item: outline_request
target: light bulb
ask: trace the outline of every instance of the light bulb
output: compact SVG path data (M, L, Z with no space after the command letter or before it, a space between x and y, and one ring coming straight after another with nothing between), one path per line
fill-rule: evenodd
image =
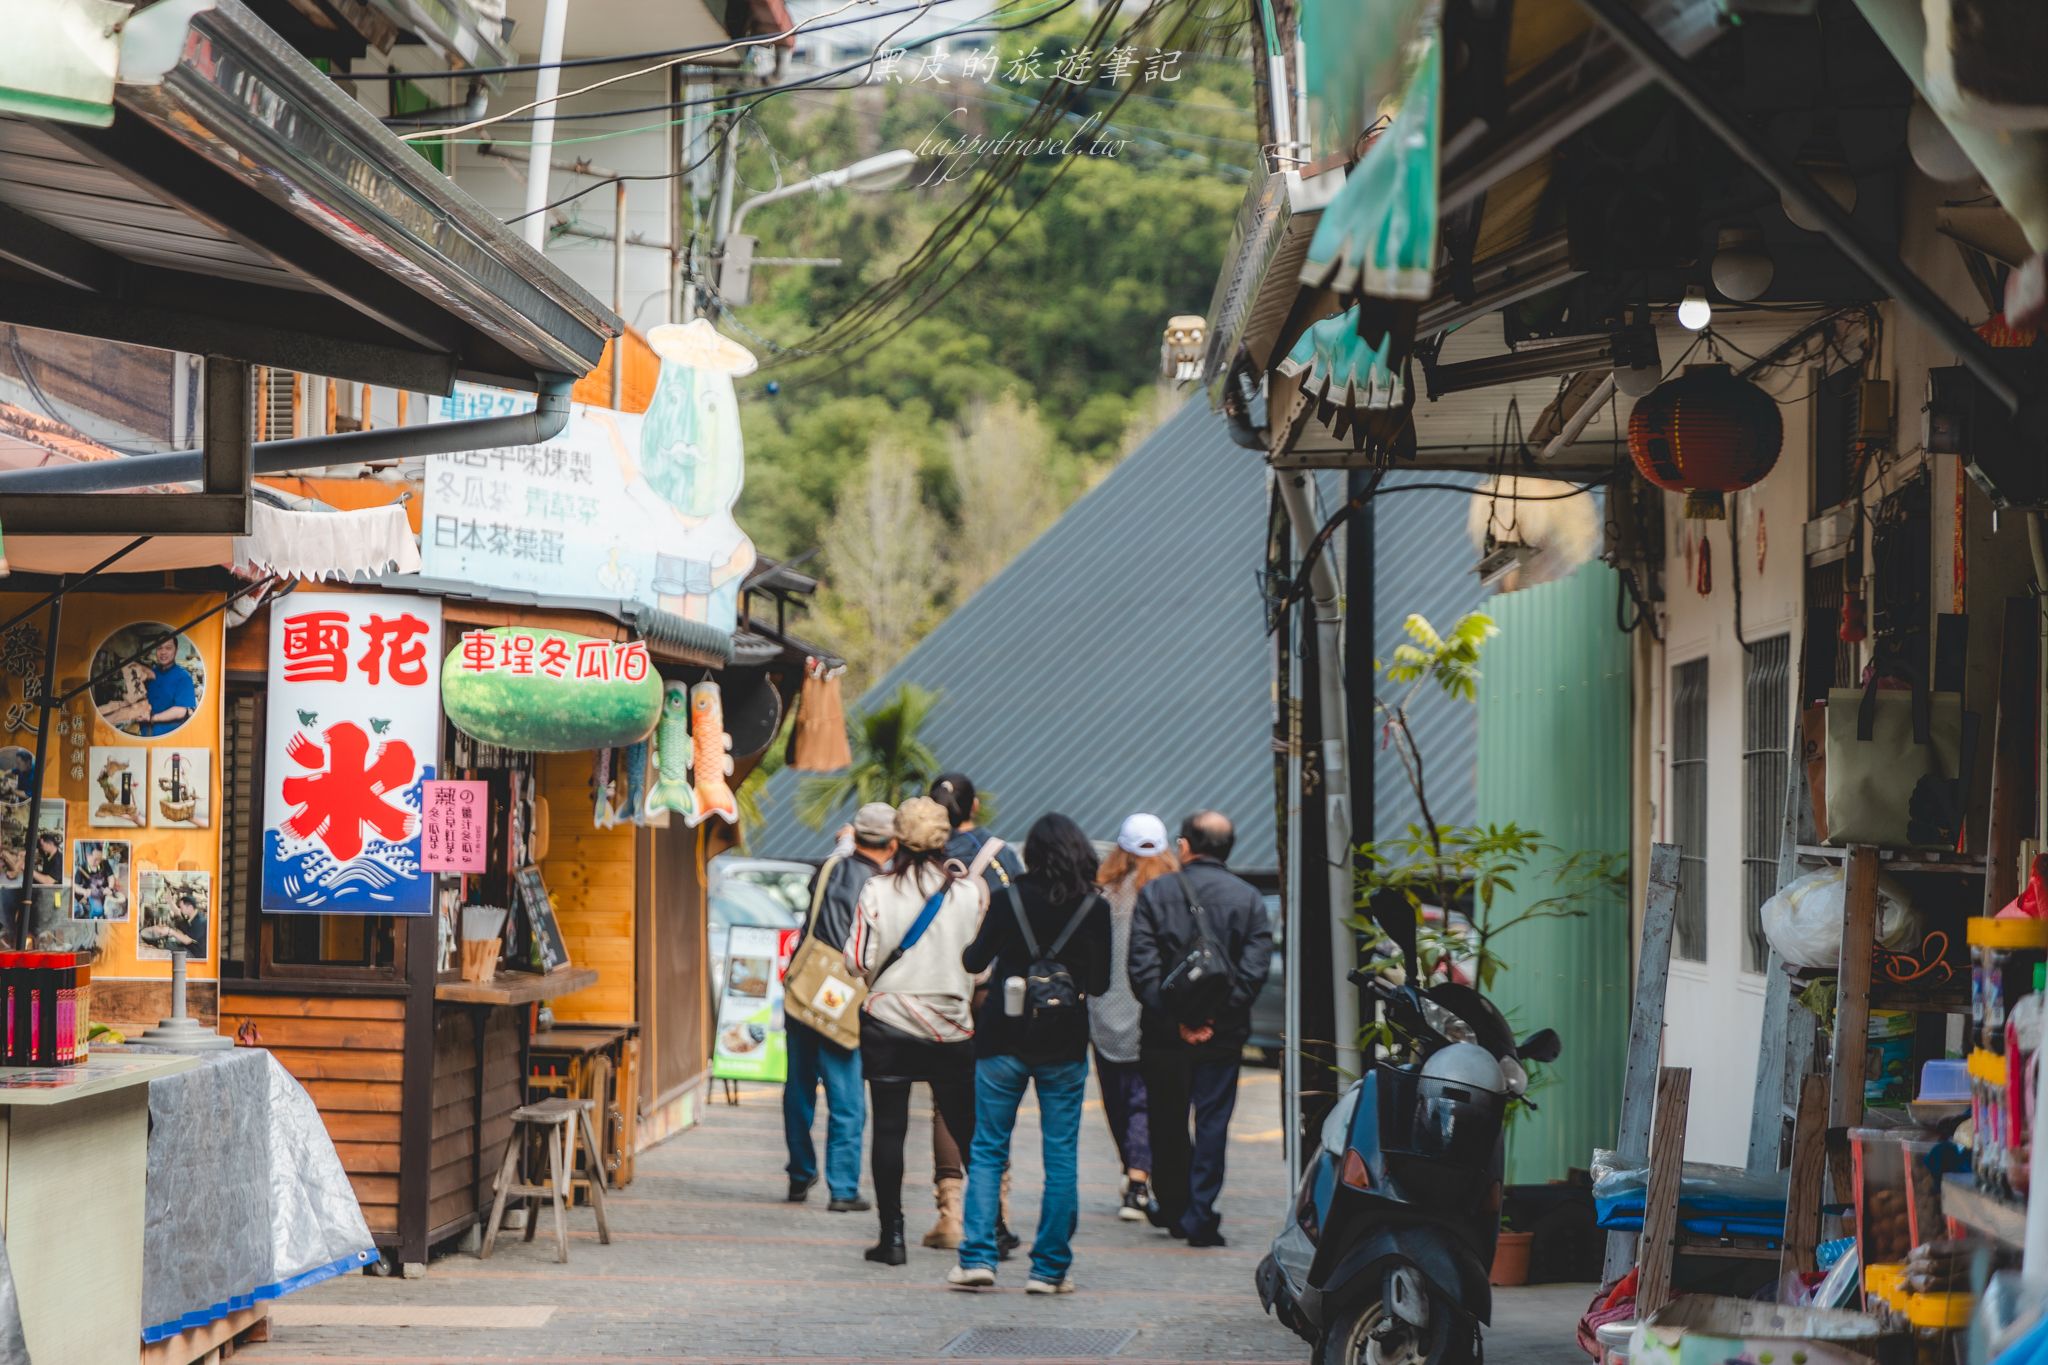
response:
M1632 398L1640 398L1655 390L1661 381L1661 373L1656 363L1629 367L1616 367L1613 373L1616 389L1625 396Z
M1704 292L1697 286L1690 286L1677 310L1678 322L1689 330L1698 331L1708 327L1712 314L1711 305Z

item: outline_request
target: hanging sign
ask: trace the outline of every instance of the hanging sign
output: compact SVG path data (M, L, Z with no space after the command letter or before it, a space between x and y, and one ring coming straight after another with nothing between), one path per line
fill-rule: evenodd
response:
M262 909L271 913L362 913L420 915L431 913L432 874L422 863L423 787L434 774L438 746L442 608L438 599L396 594L298 593L272 604L270 619Z
M431 780L424 783L422 866L428 872L481 873L488 869L488 838L489 784L484 781Z
M447 655L441 675L442 703L451 722L465 733L485 743L540 752L580 752L644 740L659 718L664 687L643 641L614 642L543 629L500 627L464 633Z

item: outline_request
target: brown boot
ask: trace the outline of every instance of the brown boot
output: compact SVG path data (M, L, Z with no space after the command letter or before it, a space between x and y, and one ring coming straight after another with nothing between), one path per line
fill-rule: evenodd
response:
M941 1178L935 1185L935 1204L937 1208L937 1219L933 1227L921 1240L925 1247L946 1250L958 1249L963 1236L962 1214L964 1191L964 1183L960 1178Z

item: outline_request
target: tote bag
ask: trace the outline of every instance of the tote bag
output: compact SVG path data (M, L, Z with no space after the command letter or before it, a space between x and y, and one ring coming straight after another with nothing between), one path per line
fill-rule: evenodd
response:
M1878 691L1874 678L1865 689L1833 689L1829 694L1825 767L1828 839L1836 845L1862 844L1890 848L1954 848L1962 819L1960 771L1963 719L1960 695L1952 692L1932 692L1916 680L1912 691Z
M868 988L846 969L843 952L828 945L811 932L826 889L841 860L829 859L820 872L804 937L793 957L785 979L784 1013L844 1049L858 1048L861 1036L860 1006Z

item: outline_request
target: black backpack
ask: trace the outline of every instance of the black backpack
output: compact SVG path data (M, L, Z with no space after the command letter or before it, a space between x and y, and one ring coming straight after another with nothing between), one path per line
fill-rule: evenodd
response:
M1085 1016L1086 1000L1067 967L1057 959L1094 904L1096 895L1086 896L1048 950L1040 951L1015 885L997 864L991 864L989 872L1001 878L1031 961L1025 972L1024 1021L1036 1026Z
M1229 957L1210 932L1204 909L1184 875L1175 873L1197 929L1194 939L1165 971L1160 984L1161 996L1171 1012L1182 1022L1198 1022L1212 1018L1228 997L1233 971Z

